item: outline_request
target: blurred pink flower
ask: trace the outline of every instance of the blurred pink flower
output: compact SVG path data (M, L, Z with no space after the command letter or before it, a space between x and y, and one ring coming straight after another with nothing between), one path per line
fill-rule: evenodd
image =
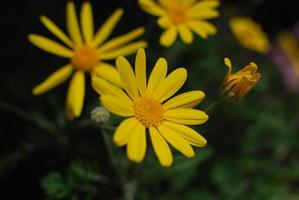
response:
M278 35L277 42L273 47L270 55L274 61L277 65L279 70L281 71L282 75L287 87L291 90L297 93L299 93L299 23L295 28L294 32L290 32L286 31L281 33Z

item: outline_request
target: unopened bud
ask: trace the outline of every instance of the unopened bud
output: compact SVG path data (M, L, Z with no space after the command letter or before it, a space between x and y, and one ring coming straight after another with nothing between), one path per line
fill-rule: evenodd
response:
M99 123L104 123L108 121L110 117L110 113L103 107L98 107L94 108L91 112L91 118L94 122Z

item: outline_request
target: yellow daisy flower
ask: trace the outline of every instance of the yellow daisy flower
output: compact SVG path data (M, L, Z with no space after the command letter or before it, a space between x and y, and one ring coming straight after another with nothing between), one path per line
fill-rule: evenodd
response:
M225 58L224 61L225 64L229 69L224 81L223 86L222 93L228 96L230 101L236 101L242 99L256 83L260 78L261 77L260 73L256 73L257 71L258 66L254 63L252 62L248 65L244 67L244 68L233 74L232 73L232 64L229 58Z
M248 49L261 53L266 53L269 51L270 47L270 43L267 35L263 31L260 25L255 22L249 18L247 17L235 17L230 20L229 24L232 32L238 40L241 45Z
M117 146L122 146L127 145L127 155L129 159L134 162L141 162L145 156L146 150L146 129L148 129L154 151L158 158L162 166L168 167L172 165L173 159L171 151L168 143L188 158L193 157L195 153L192 146L202 147L206 145L207 141L198 133L185 125L197 125L205 123L208 119L207 114L202 111L193 108L203 100L205 94L201 91L193 91L184 93L176 96L170 99L183 85L187 77L186 69L182 68L177 69L167 76L167 61L161 58L157 61L147 83L146 72L146 57L144 49L140 49L136 55L135 66L135 74L130 64L124 57L118 57L116 61L116 65L124 85L124 89L112 84L101 78L93 77L92 84L96 91L101 95L100 99L103 106L114 114L128 118L121 123L116 130L113 139Z
M120 19L123 13L123 9L117 9L107 20L95 34L94 32L92 8L90 2L84 2L82 6L80 15L81 29L80 29L76 14L74 2L70 1L67 4L67 29L70 37L63 33L50 19L45 16L40 17L41 21L45 27L67 46L64 46L42 36L34 34L29 34L29 40L36 46L49 53L69 59L69 63L59 69L52 74L44 81L34 88L31 92L35 95L39 95L44 93L60 84L70 77L72 73L74 73L68 89L66 104L67 113L69 118L74 118L80 116L83 107L85 92L85 73L95 74L101 77L107 77L113 83L120 86L122 85L118 72L113 66L104 61L114 59L120 55L128 55L133 53L147 45L145 41L130 42L144 33L144 28L138 28L124 35L115 38L109 41L106 41L109 36Z
M146 12L152 15L158 16L159 18L157 22L159 26L163 29L165 29L160 38L160 44L166 47L171 46L176 40L178 33L184 43L189 44L193 43L193 35L192 31L203 38L206 38L210 35L214 35L217 31L216 27L212 24L205 20L218 17L219 13L216 9L220 3L218 0L203 0L199 1L195 0L160 0L157 2L153 0L139 0L139 4L142 9Z

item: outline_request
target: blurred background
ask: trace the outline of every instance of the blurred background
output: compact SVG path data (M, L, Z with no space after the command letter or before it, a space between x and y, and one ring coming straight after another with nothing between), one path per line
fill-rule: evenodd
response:
M198 37L192 45L185 45L179 40L170 48L161 47L158 42L161 30L156 24L156 18L145 13L138 7L135 0L113 0L107 1L91 0L94 13L95 27L99 27L116 8L121 7L125 8L125 13L111 37L125 33L139 26L145 26L147 31L144 37L150 44L147 50L148 66L152 66L159 57L164 57L168 60L171 70L184 65L188 70L188 79L182 90L201 89L206 93L206 98L198 108L203 109L218 98L219 87L227 71L222 59L227 56L232 59L235 72L254 60L258 65L262 78L248 95L240 102L222 104L213 111L207 123L196 128L208 141L206 148L196 149L196 156L192 159L185 158L175 151L175 161L172 168L166 170L160 166L153 153L150 145L145 159L141 165L133 166L127 160L124 147L120 149L113 146L125 170L131 175L131 168L139 167L138 182L127 182L129 188L131 184L137 184L136 199L148 200L157 199L182 199L191 200L242 199L257 200L261 199L282 200L299 199L299 91L290 86L288 78L299 84L299 77L294 74L286 76L283 70L294 67L288 62L282 66L276 62L274 50L277 46L277 35L283 31L294 31L299 21L299 3L292 0L277 1L265 0L222 0L220 8L221 16L211 21L218 27L219 33L205 40ZM84 112L80 119L71 122L66 120L64 111L67 83L41 96L35 97L31 95L31 89L43 80L58 67L65 64L66 60L43 52L29 43L27 37L28 33L37 33L51 38L52 36L39 21L39 16L44 14L65 30L65 9L66 1L58 0L28 0L24 1L6 1L1 3L0 12L0 32L2 36L0 50L1 69L0 78L1 91L0 98L1 123L0 130L0 200L11 200L27 197L32 200L49 199L70 199L74 200L105 199L123 199L117 177L110 164L100 131L92 125L84 123L84 119L89 119L91 110L98 105L98 96L87 83L87 95ZM259 22L269 36L273 49L267 54L259 54L243 48L232 34L228 26L229 19L235 16L248 16ZM120 119L112 116L111 125L117 125ZM75 0L78 11L83 1ZM133 61L134 55L128 58Z

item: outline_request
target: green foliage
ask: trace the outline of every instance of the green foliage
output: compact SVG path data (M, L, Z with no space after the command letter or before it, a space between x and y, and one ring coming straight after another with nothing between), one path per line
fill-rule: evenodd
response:
M74 200L81 199L88 200L97 194L97 183L103 182L106 183L110 181L106 177L102 176L97 173L95 168L89 164L81 161L74 161L70 166L65 173L53 172L49 173L42 181L41 183L49 199L61 200L64 199L70 199Z

